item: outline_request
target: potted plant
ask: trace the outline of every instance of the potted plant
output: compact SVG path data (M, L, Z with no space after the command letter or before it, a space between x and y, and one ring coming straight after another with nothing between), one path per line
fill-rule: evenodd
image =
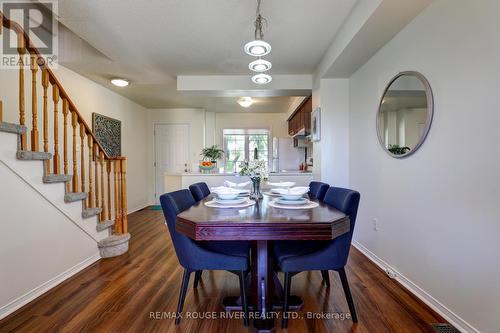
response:
M258 200L263 197L260 191L260 184L262 180L266 180L268 177L267 162L263 160L253 160L251 161L246 161L242 163L242 168L240 171L240 175L247 176L251 179L253 187L252 193L250 194L250 198Z
M217 164L217 160L222 158L224 154L224 150L220 149L219 149L217 145L212 145L214 146L204 148L202 151L201 156L203 156L203 161L200 162L200 169L203 170L209 171L215 169Z

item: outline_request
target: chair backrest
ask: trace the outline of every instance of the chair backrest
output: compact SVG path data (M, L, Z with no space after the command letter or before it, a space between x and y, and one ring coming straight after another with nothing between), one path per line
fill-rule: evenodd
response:
M309 197L312 199L316 199L320 201L323 201L327 191L328 191L329 187L329 185L325 183L321 182L313 181L309 184L310 191L309 189Z
M190 190L193 196L196 201L197 202L203 199L209 195L211 193L207 184L203 182L198 182L200 183L196 183L189 186L189 190Z
M197 246L192 239L176 231L175 228L176 218L179 213L189 208L196 203L190 191L186 189L168 193L161 195L160 200L162 208L166 221L167 226L178 258L181 265L186 268L191 267L191 260L190 255Z
M332 242L333 249L332 249L335 256L334 260L339 267L343 267L347 262L347 260L351 243L356 220L360 197L360 193L356 191L344 188L330 187L325 195L324 202L325 203L349 216L350 222L350 231L342 236L335 238Z

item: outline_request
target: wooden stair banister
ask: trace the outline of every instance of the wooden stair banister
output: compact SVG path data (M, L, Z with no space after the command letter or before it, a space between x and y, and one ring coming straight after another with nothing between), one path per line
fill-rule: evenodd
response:
M17 49L19 56L19 124L24 126L31 127L30 131L23 132L20 136L20 150L36 152L41 150L39 127L42 131L43 147L43 152L52 154L52 159L44 162L45 175L66 181L66 192L71 193L84 192L88 194L87 199L82 201L83 209L98 208L98 222L103 222L114 219L115 223L114 229L116 234L126 233L128 229L127 220L126 158L109 156L62 85L21 26L15 22L10 20L0 11L0 34L3 27L15 32L17 36ZM31 114L31 124L27 124L30 114L27 115L25 106L26 94L31 91ZM37 97L39 84L43 93L43 102L40 117L38 112ZM31 89L25 92L25 73L26 69L31 75ZM53 112L49 112L49 90L51 88ZM3 119L3 105L0 100L0 123ZM41 81L36 80L41 71ZM62 143L62 154L60 150L60 143ZM59 131L62 126L62 133ZM39 121L43 123L39 126Z

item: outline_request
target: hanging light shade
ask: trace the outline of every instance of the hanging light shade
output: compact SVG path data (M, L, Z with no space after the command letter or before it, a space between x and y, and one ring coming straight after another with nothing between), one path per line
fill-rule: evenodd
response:
M269 83L272 81L272 77L270 75L262 73L252 76L251 80L255 83L260 85Z
M263 34L262 27L264 23L267 23L266 19L261 16L260 10L261 0L257 0L257 5L255 25L255 40L252 41L245 44L244 49L247 54L253 56L263 56L269 54L271 51L271 45L263 40L264 35Z
M251 106L253 103L253 99L250 97L240 97L237 102L240 106L247 108Z
M263 40L259 40L255 40L250 42L245 45L244 48L245 52L249 55L254 56L264 56L270 53L271 51L271 45Z
M249 69L256 72L264 72L270 69L271 69L272 65L271 62L261 59L257 59L259 60L252 61L249 65Z

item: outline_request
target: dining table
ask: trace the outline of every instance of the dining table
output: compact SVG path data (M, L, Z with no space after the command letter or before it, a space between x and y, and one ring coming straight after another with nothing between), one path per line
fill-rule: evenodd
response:
M252 241L250 260L251 273L249 277L249 306L252 311L253 326L257 332L273 332L275 328L276 311L281 308L281 298L282 288L276 273L273 261L272 245L273 241L296 240L324 241L333 239L350 231L350 219L342 212L319 201L317 207L309 209L291 209L271 207L269 204L274 197L265 195L253 205L245 208L217 208L207 207L205 203L213 200L213 193L177 216L176 225L176 230L196 241ZM241 305L236 296L224 299L223 304L225 311L241 310ZM299 310L303 304L302 299L298 296L292 296L290 310Z

